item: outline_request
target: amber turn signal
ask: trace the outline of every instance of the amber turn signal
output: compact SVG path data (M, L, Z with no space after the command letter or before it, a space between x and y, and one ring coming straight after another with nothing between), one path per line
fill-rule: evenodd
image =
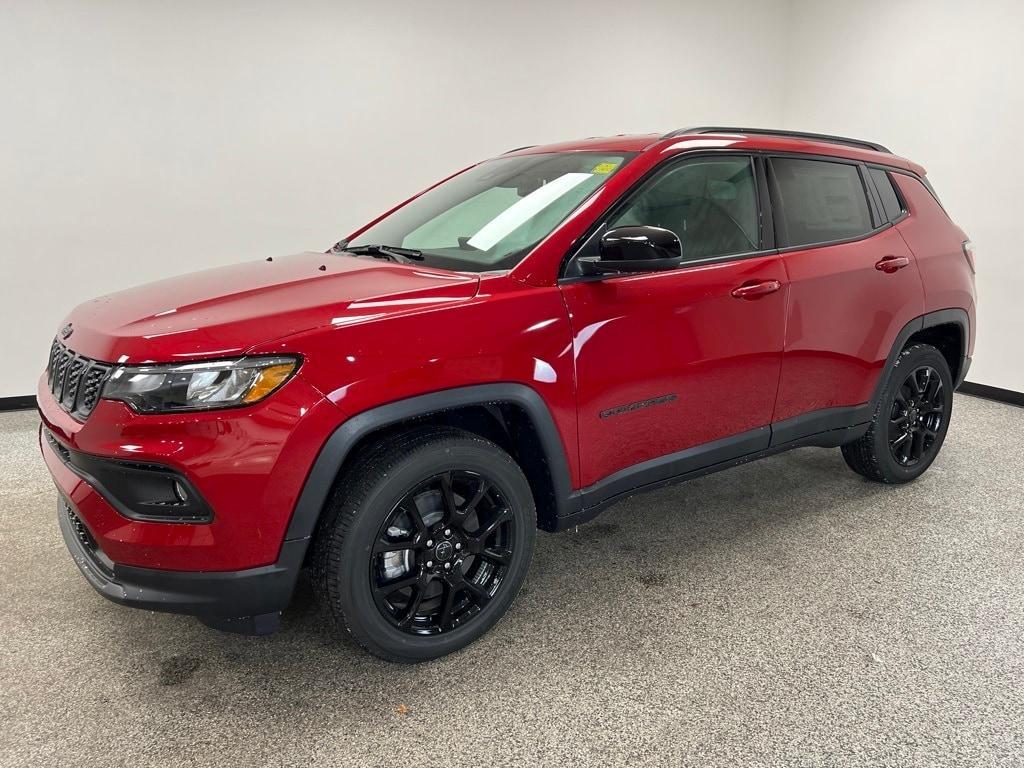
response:
M288 362L271 366L260 370L256 378L241 401L248 404L260 401L275 390L289 377L296 367L296 362Z

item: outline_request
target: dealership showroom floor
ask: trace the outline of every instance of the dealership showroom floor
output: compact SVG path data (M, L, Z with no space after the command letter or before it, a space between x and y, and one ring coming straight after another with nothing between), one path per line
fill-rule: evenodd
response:
M915 483L897 488L869 483L848 470L837 450L803 449L630 499L574 531L540 537L526 586L508 615L491 633L459 654L408 668L377 660L331 633L304 583L278 634L254 639L215 632L188 618L117 608L96 595L80 576L56 529L54 486L38 457L36 413L0 414L0 505L7 515L0 531L3 627L0 637L0 765L208 766L573 765L915 765L1019 765L1024 755L1024 570L1024 466L1024 408L958 395L947 443L933 467Z

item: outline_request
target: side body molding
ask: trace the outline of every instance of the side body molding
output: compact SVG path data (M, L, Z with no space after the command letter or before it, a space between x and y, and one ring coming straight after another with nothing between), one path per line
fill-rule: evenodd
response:
M557 515L561 517L574 512L569 467L562 441L552 416L542 397L527 385L515 383L497 383L462 387L417 396L371 409L349 418L334 431L323 446L311 470L301 493L285 536L285 541L311 538L324 505L341 467L354 445L361 439L375 430L411 419L465 406L507 403L521 407L532 421L543 449L553 485Z

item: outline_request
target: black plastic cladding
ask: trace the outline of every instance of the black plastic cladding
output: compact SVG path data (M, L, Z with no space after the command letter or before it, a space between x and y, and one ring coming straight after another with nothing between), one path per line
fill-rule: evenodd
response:
M203 524L213 521L213 511L188 479L176 471L163 465L134 463L94 456L72 449L60 441L50 430L43 427L42 432L47 443L69 470L87 482L124 517L142 521L175 524ZM175 484L182 486L186 496L184 500L177 498L173 489Z
M327 496L349 452L362 437L385 427L451 408L506 402L522 407L534 424L553 482L557 513L556 530L582 521L592 508L602 508L621 495L684 478L688 475L733 465L737 461L758 457L761 451L777 451L800 445L838 445L869 420L884 384L884 377L880 376L871 400L861 405L816 411L674 455L627 468L584 489L572 490L568 462L554 421L542 397L526 385L511 383L471 386L427 394L375 408L347 420L333 432L319 453L298 501L285 538L289 540L308 540L312 535ZM937 325L956 324L961 330L964 354L968 335L968 316L961 308L933 312L908 322L897 337L887 359L886 371L914 332ZM960 380L964 374L965 361L961 361Z

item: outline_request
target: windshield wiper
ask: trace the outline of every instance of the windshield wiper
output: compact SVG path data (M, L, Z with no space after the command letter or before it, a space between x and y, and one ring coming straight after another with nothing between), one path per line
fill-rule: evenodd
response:
M376 244L351 247L345 246L340 250L356 255L367 255L402 263L410 263L414 261L421 261L425 258L420 250Z

